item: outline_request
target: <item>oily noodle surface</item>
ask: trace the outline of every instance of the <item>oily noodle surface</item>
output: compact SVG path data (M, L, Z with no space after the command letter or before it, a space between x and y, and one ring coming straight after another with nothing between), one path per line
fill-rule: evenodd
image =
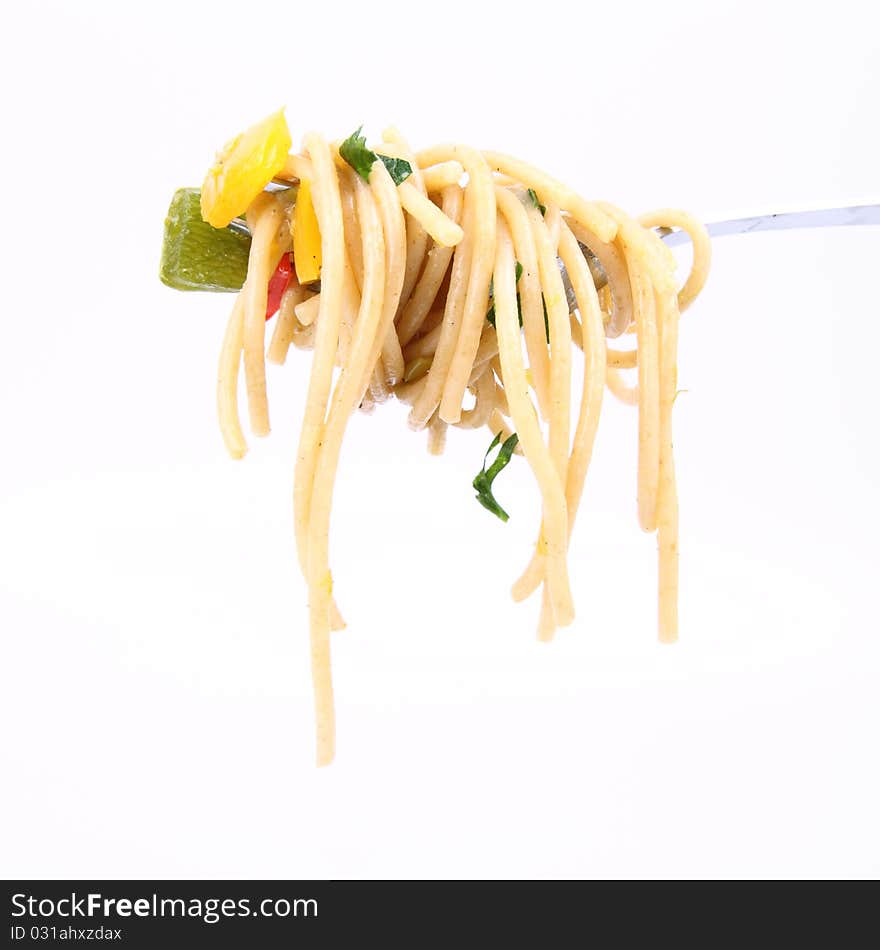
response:
M458 145L436 146L414 154L396 129L388 129L376 152L409 160L414 173L396 187L382 162L375 161L367 183L341 160L337 147L316 134L306 135L300 155L291 155L282 177L309 181L321 235L322 268L319 288L294 285L285 293L267 349L265 314L268 282L280 257L291 249L291 208L283 193L259 195L246 214L253 237L247 280L232 309L221 350L217 397L221 430L230 455L240 459L247 450L238 411L238 376L243 365L251 431L260 436L270 431L264 359L283 364L290 346L313 350L312 365L295 469L295 527L299 562L308 586L312 669L316 707L318 764L328 764L334 756L335 730L329 635L344 624L333 597L328 545L331 502L342 440L354 410L368 411L392 395L410 406L410 426L427 431L429 452L442 452L448 426L519 435L519 447L537 481L543 505L534 553L512 589L517 601L542 588L538 635L545 641L575 617L566 554L591 456L604 390L638 408L638 518L643 531L657 533L659 560L659 637L667 643L677 638L678 511L672 443L679 316L702 289L710 262L710 247L704 226L679 210L662 209L634 219L610 204L586 200L547 174L515 158ZM673 256L654 230L658 226L685 229L693 243L693 268L679 287ZM608 284L597 292L579 242L591 248L608 276ZM564 262L578 303L571 313L556 258ZM635 349L607 347L605 340L623 331L635 335ZM583 360L583 389L572 395L572 365ZM462 408L466 390L473 395L473 408ZM495 328L486 320L492 294ZM536 192L543 214L527 191Z

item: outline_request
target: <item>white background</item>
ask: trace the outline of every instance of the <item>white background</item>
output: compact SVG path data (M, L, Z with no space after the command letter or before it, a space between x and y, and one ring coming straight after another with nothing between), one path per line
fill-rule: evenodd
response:
M878 737L878 395L880 228L749 236L718 241L708 289L683 320L676 438L682 505L682 639L674 648L655 642L655 543L635 521L635 415L608 400L570 560L578 620L549 647L534 641L538 602L513 605L507 591L529 556L540 513L530 475L519 461L498 482L498 497L513 515L506 527L476 505L470 488L489 435L452 431L446 456L432 460L395 403L351 423L336 493L331 552L338 598L350 627L333 638L339 730L337 763L314 769L305 598L292 544L291 471L310 357L299 352L269 374L273 433L237 465L225 458L213 411L216 358L230 298L172 293L156 278L164 212L176 186L198 184L216 149L234 133L284 103L295 140L313 127L332 137L395 123L419 146L453 138L518 154L633 212L682 205L708 220L758 209L880 199L880 31L870 3L459 3L367 4L22 4L7 12L1 74L4 91L0 519L3 874L18 877L307 877L876 876L880 868Z

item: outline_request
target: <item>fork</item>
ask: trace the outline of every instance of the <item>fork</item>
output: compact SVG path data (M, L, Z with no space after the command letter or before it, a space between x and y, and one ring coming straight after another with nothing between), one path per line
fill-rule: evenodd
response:
M713 222L706 225L709 236L713 238L764 231L774 231L849 226L880 225L880 203L768 213ZM607 277L600 262L587 246L579 242L597 289L607 285ZM658 228L657 232L668 246L678 246L688 241L687 232L678 229ZM563 263L557 260L570 309L575 310L577 302L574 291ZM265 190L273 191L289 187L289 182L274 179ZM247 223L241 218L233 220L232 226L247 232Z
M850 206L770 213L715 222L706 225L710 238L765 231L863 225L880 225L880 204L864 204ZM607 283L607 277L599 261L585 245L579 244L586 258L595 284L598 290ZM688 239L687 232L660 227L657 232L668 246L684 244ZM558 261L570 309L575 309L576 301L573 289L563 264Z

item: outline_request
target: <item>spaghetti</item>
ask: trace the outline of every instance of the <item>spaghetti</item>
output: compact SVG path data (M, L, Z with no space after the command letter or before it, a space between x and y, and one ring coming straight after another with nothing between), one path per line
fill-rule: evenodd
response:
M542 514L534 554L511 591L517 601L542 588L538 636L545 641L575 617L566 555L591 456L605 389L638 409L638 519L643 531L657 533L659 558L659 637L665 643L677 639L678 511L672 443L679 316L700 292L708 272L711 248L704 227L682 211L660 210L634 220L610 204L586 200L544 172L514 158L459 145L439 146L413 153L400 133L390 128L362 168L345 155L347 143L331 144L317 134L306 135L301 153L264 172L242 208L252 237L244 285L232 308L221 350L217 394L220 427L229 453L239 459L247 452L238 410L239 371L243 364L251 431L260 436L270 431L265 362L283 363L291 345L314 352L294 477L295 530L299 563L308 587L312 670L316 708L318 765L328 764L334 756L335 728L330 658L330 633L344 625L334 599L329 559L329 520L341 445L350 416L394 396L410 406L410 427L427 430L430 452L442 452L448 426L487 429L524 456L540 488ZM319 264L319 282L291 280L281 296L272 337L266 349L265 318L272 276L280 259L291 254L299 274L297 239L305 240L307 228L296 211L296 186L307 187L320 244L310 254ZM683 228L693 242L693 265L683 287L677 285L674 259L656 228ZM572 399L573 352L582 351L583 383L579 397ZM605 342L623 332L635 333L636 349L617 350ZM608 281L598 291L583 248L596 258ZM262 189L272 177L293 187L273 193ZM570 306L560 263L564 268L577 306ZM637 382L629 386L622 373L635 369ZM475 397L472 409L462 407L467 391Z

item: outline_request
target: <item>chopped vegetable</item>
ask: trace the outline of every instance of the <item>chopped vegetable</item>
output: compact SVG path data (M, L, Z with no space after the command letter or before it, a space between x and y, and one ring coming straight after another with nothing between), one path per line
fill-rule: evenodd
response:
M285 252L281 257L275 271L269 281L268 288L266 315L267 321L279 310L282 298L291 283L293 272L290 253Z
M405 367L403 382L407 383L416 381L426 375L432 364L434 358L427 356L422 356L415 359Z
M322 262L321 237L319 226L312 199L310 184L306 179L300 183L293 219L293 253L297 279L304 284L319 280Z
M235 217L243 214L255 198L283 167L292 143L283 110L273 114L230 141L219 154L206 176L201 193L201 209L204 220L218 229L227 226Z
M534 189L530 188L528 190L528 195L532 202L535 207L538 208L543 217L546 212L546 206L540 203L537 194Z
M388 171L395 185L399 185L412 174L412 167L407 161L382 155L378 155L366 147L366 138L361 133L362 125L347 139L342 144L339 149L340 155L364 180L369 180L370 170L376 160L381 160Z
M497 502L492 492L492 484L497 475L504 469L509 462L518 442L518 437L515 432L502 444L494 461L487 470L486 461L492 450L498 446L501 440L500 431L495 437L490 445L485 457L482 470L474 479L472 484L477 493L476 498L482 506L494 514L504 522L509 521L509 516Z
M242 230L231 228L216 229L202 219L199 188L182 188L175 193L170 204L165 222L160 268L160 278L166 285L178 290L193 291L234 292L241 288L246 277L251 240L251 236Z

